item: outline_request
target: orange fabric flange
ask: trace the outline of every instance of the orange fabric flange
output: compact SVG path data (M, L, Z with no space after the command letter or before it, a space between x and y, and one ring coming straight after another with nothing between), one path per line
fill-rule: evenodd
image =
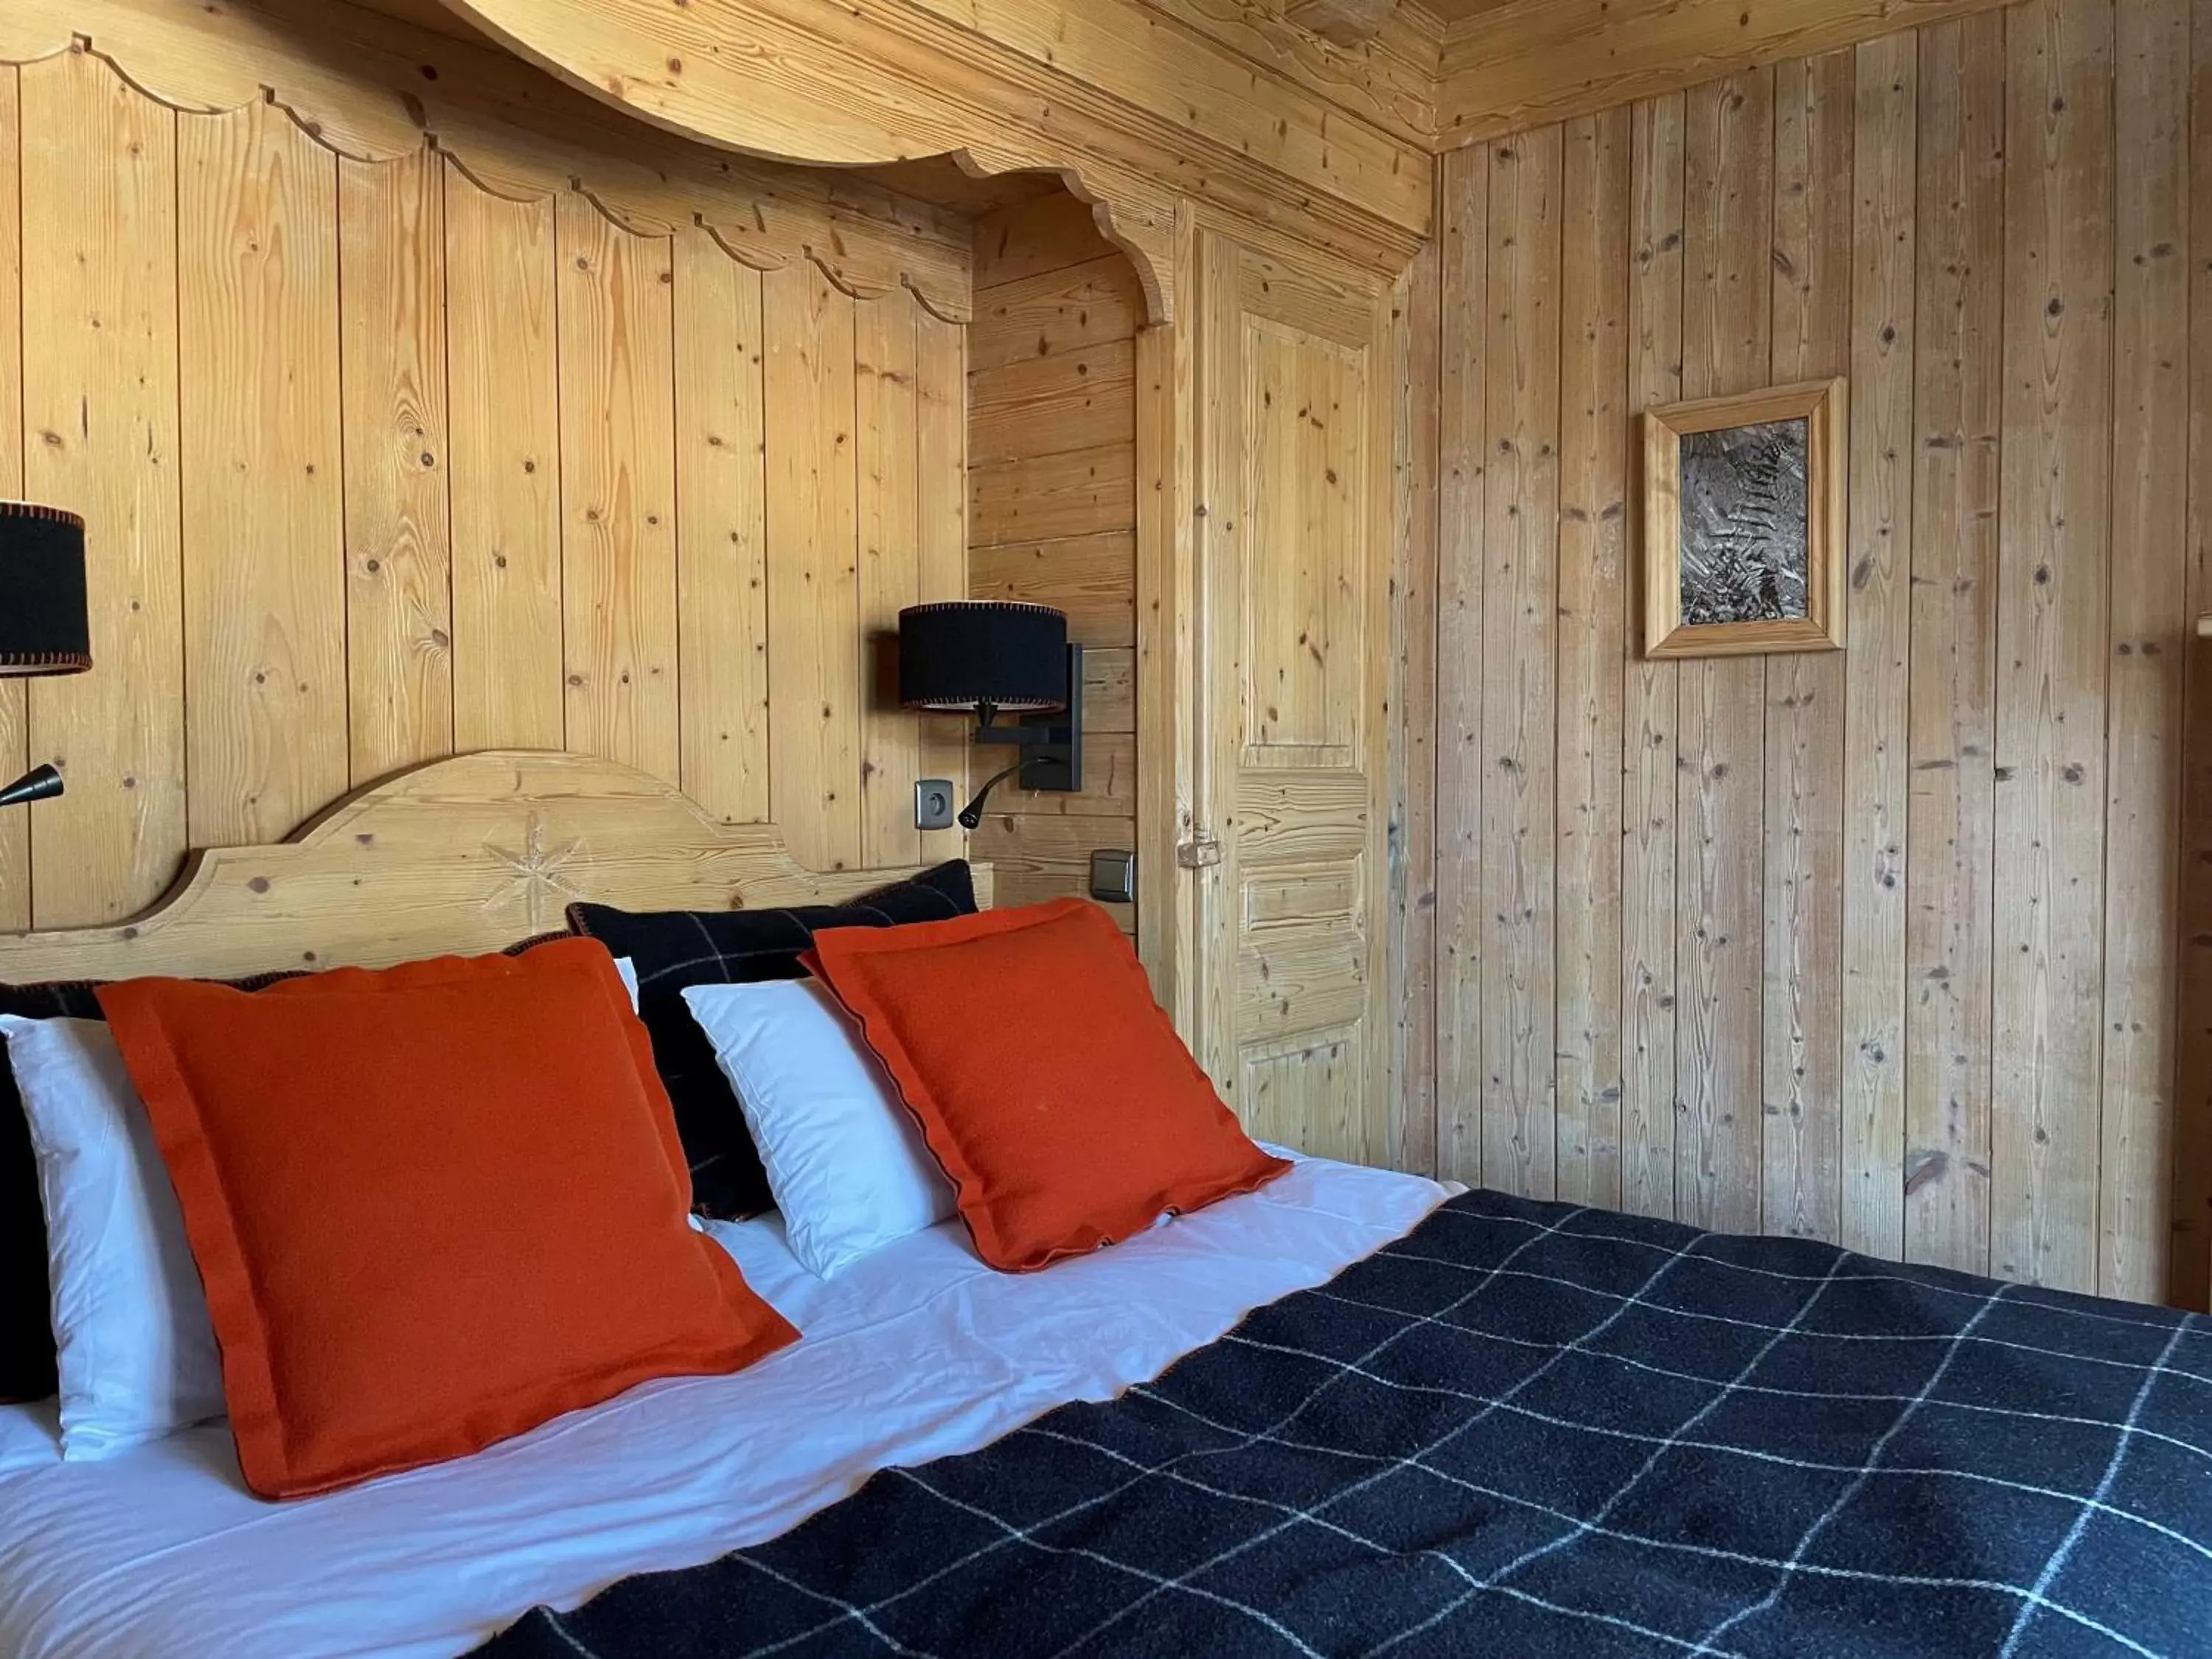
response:
M226 1398L246 1484L265 1498L300 1497L466 1454L653 1377L737 1370L796 1338L713 1239L690 1230L689 1173L646 1035L604 945L570 939L512 957L446 958L381 972L343 969L250 993L179 980L131 981L99 994L174 1183L222 1351Z
M1074 898L890 929L835 929L818 932L808 964L859 1021L958 1194L959 1207L982 1260L1000 1270L1026 1271L1141 1233L1167 1211L1187 1212L1260 1186L1291 1167L1259 1149L1244 1133L1160 1010L1127 940L1099 906Z

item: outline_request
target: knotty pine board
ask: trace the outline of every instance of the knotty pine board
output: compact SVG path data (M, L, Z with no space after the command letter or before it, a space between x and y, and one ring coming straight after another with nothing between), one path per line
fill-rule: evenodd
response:
M88 539L88 580L92 592L127 593L131 603L97 609L91 646L99 672L27 682L33 747L60 754L73 787L40 811L28 899L33 925L110 922L143 908L167 886L185 842L185 744L179 474L176 115L134 94L89 55L70 52L20 70L25 121L21 175L23 219L52 240L26 269L21 315L37 323L40 349L21 361L25 428L38 438L22 448L22 493L33 501L71 502L109 532Z
M1582 901L1556 907L1558 1187L1563 1197L1615 1208L1621 1197L1620 964L1622 957L1624 639L1630 539L1627 313L1632 137L1629 111L1618 108L1565 124L1560 264L1560 471L1557 596L1558 889Z
M351 774L368 778L452 751L453 735L446 316L444 305L443 158L426 150L389 163L339 159L339 232L345 491L349 751Z
M1676 821L1679 664L1642 658L1633 641L1634 610L1624 612L1622 928L1620 1010L1622 1206L1633 1212L1672 1217L1675 1203L1677 999L1674 890L1679 847ZM1631 250L1628 269L1630 410L1679 401L1682 395L1685 97L1671 93L1632 110ZM1630 510L1640 523L1640 501Z
M2008 12L2004 382L1996 764L1996 879L1995 915L1992 1273L2082 1290L2096 1288L2102 1025L2103 908L2112 485L2112 23L2110 0L2038 0Z
M1907 1158L1902 1190L1905 1257L1985 1271L1989 1243L1992 1038L1995 675L2002 371L2004 58L2001 15L1936 25L1918 37L1917 196L1926 208L1917 228L1908 775L1907 1036L1904 1056Z
M20 496L22 483L21 287L20 174L0 165L0 490ZM27 813L0 814L0 927L21 928L30 927L32 888ZM27 765L30 750L25 682L0 680L0 770L12 778ZM21 116L18 72L12 65L0 65L0 161L20 153Z
M1558 603L1562 131L1555 125L1490 146L1486 410L1490 458L1486 477L1481 649L1486 683L1480 738L1486 768L1481 844L1481 910L1487 921L1480 951L1484 1071L1482 1158L1486 1182L1516 1192L1552 1188L1556 1182L1555 1024L1557 1012L1554 866L1557 849L1554 669Z
M1832 653L1802 653L1768 660L1765 694L1763 1038L1761 1064L1763 1230L1784 1235L1832 1237L1837 1233L1842 1110L1839 1006L1823 989L1824 967L1837 959L1844 922L1843 872L1845 659ZM1843 52L1785 63L1776 69L1770 375L1780 384L1847 373L1851 337L1854 104L1858 91L1852 54Z
M1482 854L1486 771L1483 757L1484 678L1469 668L1481 660L1484 629L1488 313L1490 147L1476 144L1445 155L1439 168L1442 350L1437 472L1438 550L1436 771L1437 866L1437 1175L1475 1184L1483 1181Z
M1908 835L1911 600L1913 392L1916 327L1917 47L1910 37L1892 36L1857 48L1849 369L1852 377L1847 625L1852 631L1844 665L1842 928L1840 1241L1871 1254L1894 1257L1904 1250L1904 1187L1895 1170L1906 1123L1904 1052L1907 1041L1905 842Z

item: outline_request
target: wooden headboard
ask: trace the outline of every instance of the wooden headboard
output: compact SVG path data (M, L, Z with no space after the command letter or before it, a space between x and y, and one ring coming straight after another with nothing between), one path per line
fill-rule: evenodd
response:
M581 898L638 909L756 908L850 899L915 872L908 870L809 872L792 859L774 825L722 825L668 784L604 758L554 751L486 751L428 763L359 790L283 844L196 852L169 894L135 921L104 927L0 935L0 983L175 974L228 978L279 969L384 965L441 953L482 954L563 926L565 905ZM975 867L978 902L990 903L990 870Z

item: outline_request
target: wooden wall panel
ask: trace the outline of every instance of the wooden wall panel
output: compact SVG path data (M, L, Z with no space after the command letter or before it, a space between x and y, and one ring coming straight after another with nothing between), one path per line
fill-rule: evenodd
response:
M516 201L489 192L448 159L445 204L454 634L454 741L460 751L488 747L561 748L564 736L559 382L554 198Z
M1677 694L1681 764L1677 769L1679 1041L1677 1053L1676 1214L1703 1225L1747 1232L1759 1228L1763 1180L1760 1100L1764 793L1761 782L1765 663L1752 658L1684 662ZM1774 71L1760 69L1692 90L1685 97L1683 394L1694 398L1753 389L1767 382L1771 338Z
M2002 371L2004 106L2003 18L1991 15L1933 27L1919 36L1918 185L1913 530L1908 750L1906 1151L1902 1194L1905 1257L1979 1273L1988 1266L1993 1054L1994 694Z
M860 633L915 599L966 592L965 335L902 286L857 300L797 247L702 225L707 209L630 220L586 191L489 185L452 154L419 144L368 160L347 149L384 94L332 71L310 85L331 106L294 112L260 97L229 109L236 59L164 60L164 101L82 48L0 66L0 486L88 514L95 671L26 688L0 685L0 773L37 756L63 763L72 786L62 800L0 817L0 927L88 924L137 911L172 881L186 846L273 841L369 777L458 747L568 747L611 754L682 785L731 823L781 816L792 844L823 867L911 862L962 842L912 830L914 777L965 774L963 746L890 705ZM1131 730L1126 626L1120 664L1100 663L1103 714ZM502 152L514 177L575 175L582 151L539 155ZM1101 781L1123 790L1128 758L1110 759ZM102 44L128 58L136 43L118 26Z
M765 422L763 382L765 336L761 273L731 258L711 232L693 225L676 232L674 330L679 708L682 788L693 799L726 823L761 822L769 817Z
M1438 432L1438 548L1437 738L1437 1176L1477 1183L1483 1179L1483 834L1486 770L1483 746L1484 677L1480 674L1484 622L1488 313L1490 154L1488 145L1475 145L1443 155L1439 168L1443 356Z
M1398 712L1390 726L1389 915L1385 924L1389 981L1387 1000L1392 1013L1389 1139L1382 1160L1395 1169L1432 1171L1436 1162L1436 839L1437 429L1441 404L1441 260L1439 245L1433 238L1417 256L1394 294L1396 461L1389 708ZM1577 313L1571 301L1562 302L1569 326ZM1577 177L1575 154L1570 151L1570 179ZM1563 1167L1572 1158L1563 1145Z
M21 234L20 160L14 165L0 165L0 491L20 497L22 483ZM0 814L0 927L23 928L31 926L32 893L28 812ZM0 770L12 779L27 766L29 754L27 686L21 681L0 680ZM21 113L18 72L13 65L0 65L0 164L20 157Z
M1847 701L1841 757L1844 850L1840 972L1842 1185L1839 1237L1849 1247L1889 1257L1902 1254L1904 1188L1897 1175L1905 1143L1906 894L1903 868L1907 837L1911 598L1913 574L1911 454L1915 359L1917 54L1911 36L1892 36L1857 48L1851 280L1848 354L1851 387L1846 621L1850 637L1841 679Z
M442 157L425 150L390 162L339 161L339 243L343 401L349 696L351 774L360 782L453 750L451 559L448 495Z
M1861 1250L2130 1297L2212 1296L2212 648L2192 637L2212 584L2212 16L2185 0L2031 0L1718 80L1607 113L1626 148L1620 234L1590 218L1601 140L1581 122L1566 127L1556 258L1559 482L1529 469L1522 449L1546 371L1524 372L1521 295L1547 283L1500 152L1549 145L1552 127L1450 155L1441 166L1433 1001L1440 1169L1449 1175L1609 1202L1602 1134L1618 1109L1618 1203L1711 1224L1833 1238ZM1589 514L1607 497L1595 434L1677 398L1838 372L1850 377L1848 648L1838 655L1656 663L1641 659L1634 616L1602 603L1613 556ZM1557 883L1550 938L1513 904L1524 828L1514 779L1526 764L1555 768L1553 846L1525 855ZM1485 1101L1557 1100L1552 1181L1504 1134L1476 1151ZM1516 605L1526 549L1549 549L1553 639ZM1612 811L1620 864L1610 868L1584 836ZM1620 358L1606 368L1607 293L1620 295ZM1618 808L1597 778L1618 764Z
M1679 666L1669 659L1644 659L1634 635L1634 607L1624 607L1621 644L1624 657L1621 1025L1622 1205L1633 1212L1671 1217L1675 1203L1677 1006L1675 903L1678 848L1676 811ZM1632 110L1629 413L1679 400L1682 391L1685 97L1673 93ZM1632 507L1632 521L1641 528L1641 511Z
M1620 986L1623 920L1623 649L1631 538L1628 509L1628 289L1632 139L1628 111L1620 108L1565 124L1560 264L1560 476L1558 563L1558 891L1576 902L1557 904L1558 1188L1562 1198L1617 1208L1621 1201L1622 1125Z
M2179 900L2182 653L2171 648L2171 619L2185 613L2187 492L2174 487L2188 472L2190 3L2185 0L2135 0L2115 7L2113 154L2130 160L2115 169L2112 496L2106 827L2104 1030L2097 1288L2103 1294L2154 1299L2168 1280L2167 1183L2175 1097L2177 961L2169 944Z
M562 482L563 662L568 746L610 757L665 778L678 775L675 437L673 428L673 252L670 238L632 233L580 191L570 191L556 202Z
M920 595L926 599L962 596L971 592L966 519L967 419L966 328L944 320L918 304L915 311ZM969 768L966 725L958 719L921 717L922 775L950 779L963 795L968 785ZM957 828L922 834L924 857L939 860L959 855L965 836Z
M767 406L776 413L767 431L771 809L775 820L792 827L792 850L801 861L818 869L858 868L863 862L860 805L861 646L857 542L858 484L854 459L855 398L854 302L810 264L769 273L763 288L769 343L763 371Z
M1050 196L986 216L976 223L976 313L969 333L968 517L969 590L975 597L1026 599L1064 609L1092 668L1132 659L1135 636L1137 487L1135 334L1144 313L1133 268L1103 242L1087 210ZM1137 849L1134 711L1091 700L1086 702L1084 789L1076 794L1000 788L975 845L1004 874L1000 902L1088 892L1088 856L1096 848ZM1108 908L1133 933L1148 882L1158 890L1174 878L1170 871L1139 871L1139 904ZM1010 750L976 749L969 763L976 783L1012 760Z
M921 601L917 459L915 319L911 302L886 302L860 308L855 318L856 452L861 624L869 648L864 665L889 671L870 673L863 722L860 781L863 861L875 866L912 865L921 858L921 836L914 823L914 781L921 773L922 722L900 708L896 698L896 651L899 610Z
M1765 837L1761 1090L1764 1231L1826 1238L1838 1236L1842 1152L1841 1010L1836 992L1844 928L1844 662L1831 653L1779 656L1767 662L1765 717ZM1858 67L1849 52L1783 63L1777 70L1770 378L1779 384L1847 373L1852 337L1853 141Z
M1992 1272L2073 1290L2094 1290L2097 1280L2106 690L2109 635L2113 183L2111 0L2033 0L2007 13L2008 118L2004 393L1996 732L1995 1089L2002 1107L1993 1124Z
M1556 1185L1557 944L1554 907L1557 846L1556 665L1559 514L1560 318L1562 131L1555 125L1491 146L1486 415L1490 454L1486 488L1481 658L1485 678L1480 754L1486 770L1480 849L1482 912L1487 921L1480 975L1484 1072L1482 1167L1486 1185L1513 1193L1549 1193Z
M276 105L256 102L232 113L179 117L179 386L191 418L182 422L182 505L190 839L200 846L276 841L349 787L336 158Z
M147 906L167 886L185 847L185 702L179 524L175 113L140 96L88 54L66 53L21 71L24 124L21 183L26 240L21 313L25 335L40 348L22 359L23 493L34 501L69 506L109 532L88 539L88 578L93 591L122 599L97 608L92 647L99 672L28 684L33 754L63 768L70 792L41 811L30 904L36 926L71 927L112 921Z

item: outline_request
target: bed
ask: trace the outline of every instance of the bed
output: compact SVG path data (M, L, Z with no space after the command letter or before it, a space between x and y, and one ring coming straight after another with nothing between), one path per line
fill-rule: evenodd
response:
M1805 1241L1738 1238L1305 1158L1279 1180L1036 1274L988 1271L956 1219L819 1280L798 1266L774 1218L712 1225L715 1238L804 1339L738 1375L653 1382L468 1457L322 1497L270 1504L244 1490L227 1428L205 1425L97 1464L62 1464L49 1407L0 1407L0 1653L31 1659L133 1656L842 1653L2212 1653L2212 1325L2200 1318L1875 1262ZM484 755L439 763L366 792L288 847L206 854L160 913L125 927L0 940L0 980L182 971L225 975L498 948L555 925L569 898L671 908L847 897L893 872L800 871L766 828L718 826L661 784L575 756Z

